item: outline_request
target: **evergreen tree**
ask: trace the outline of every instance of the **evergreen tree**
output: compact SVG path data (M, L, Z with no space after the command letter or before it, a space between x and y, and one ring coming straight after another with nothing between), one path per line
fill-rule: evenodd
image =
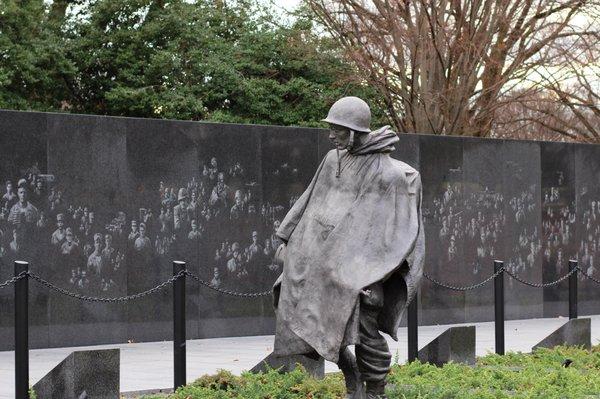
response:
M386 122L374 90L364 85L358 78L355 68L343 59L339 50L330 38L317 34L310 19L300 18L290 24L278 24L277 15L251 1L185 0L97 0L82 4L65 0L45 6L42 1L30 2L23 9L20 1L0 0L2 5L0 55L7 51L13 56L0 58L0 108L50 110L68 110L81 113L246 123L317 126L334 100L345 95L359 95L372 104L376 124Z

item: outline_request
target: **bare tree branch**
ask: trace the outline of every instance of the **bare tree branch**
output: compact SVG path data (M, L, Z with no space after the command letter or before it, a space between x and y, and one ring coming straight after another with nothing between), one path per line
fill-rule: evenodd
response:
M533 126L569 139L591 140L599 138L596 118L600 118L599 96L593 88L600 88L600 70L589 75L589 70L600 64L597 26L600 21L600 8L593 0L305 0L317 19L340 44L349 58L364 72L364 78L381 92L391 120L399 131L449 135L504 136L498 129L509 129L508 111L512 112L515 126L533 130ZM561 123L550 116L558 107L566 122ZM575 91L566 83L579 86ZM533 100L541 102L535 106L530 105Z

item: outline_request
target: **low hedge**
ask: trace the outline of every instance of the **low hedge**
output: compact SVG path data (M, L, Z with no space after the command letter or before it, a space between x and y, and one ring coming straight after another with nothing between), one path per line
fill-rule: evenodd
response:
M559 347L552 349L540 349L531 354L509 353L503 356L492 354L479 358L475 367L450 363L441 368L418 362L402 365L395 364L389 374L387 395L391 399L449 399L454 398L467 399L530 398L557 399L600 398L600 345L589 350L573 347ZM171 399L285 399L314 398L331 399L344 398L345 392L342 375L338 373L329 374L322 380L314 379L300 368L290 373L280 374L273 370L263 374L244 373L239 377L221 369L216 375L204 376L167 397ZM156 399L160 396L146 396L145 399Z

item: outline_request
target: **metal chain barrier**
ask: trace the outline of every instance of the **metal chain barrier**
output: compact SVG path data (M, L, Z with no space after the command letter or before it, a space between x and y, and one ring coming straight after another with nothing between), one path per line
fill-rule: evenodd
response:
M187 271L186 270L186 274L196 281L202 285L206 286L208 288L220 293L231 296L237 297L241 297L252 298L271 295L272 293L272 289L267 291L252 293L241 293L217 287L208 282L203 280L198 276L191 272Z
M428 273L423 272L423 276L428 280L435 284L444 288L456 291L467 291L476 289L485 285L501 274L505 270L503 266L502 268L484 280L478 283L472 285L466 286L455 286L443 283L435 279L427 274Z
M8 280L0 285L0 289L13 284L28 275L35 281L40 284L63 295L77 299L90 302L97 302L110 303L125 302L141 298L152 294L172 284L178 279L187 275L201 284L217 292L231 296L251 298L267 296L272 294L272 289L266 291L250 293L241 293L214 286L193 273L186 270L180 272L157 286L139 293L126 296L110 298L87 296L72 292L58 286L46 280L37 274L30 272L24 272Z
M202 285L210 289L223 294L236 297L253 298L271 295L272 289L260 292L250 292L242 293L214 286L190 271L186 270L180 272L171 278L152 288L139 293L126 296L110 298L85 296L77 293L71 292L56 285L31 272L23 272L16 276L0 284L0 289L5 288L13 284L29 275L33 280L42 285L63 295L77 299L90 302L118 303L138 299L152 294L172 284L178 279L187 275ZM574 272L579 272L588 279L600 285L600 280L588 275L578 267L553 282L545 283L532 283L521 278L516 274L503 267L502 268L484 280L478 283L466 286L457 286L448 284L441 282L424 272L423 275L429 281L441 287L456 291L470 291L484 286L504 272L512 278L525 285L536 288L544 288L553 286L558 284L569 278Z
M573 274L580 270L577 266L570 271L566 274L558 279L552 282L546 283L532 283L522 279L517 275L513 273L508 270L505 270L508 275L517 281L525 285L536 288L545 288L557 285L567 279Z
M597 279L590 275L589 275L582 270L578 268L579 272L586 278L600 285L600 280Z
M152 294L174 283L178 279L183 277L186 273L185 271L181 271L168 280L165 281L155 287L139 293L126 296L110 298L96 297L86 296L71 292L55 285L56 284L51 283L34 273L30 272L28 273L32 279L42 285L63 295L77 299L90 302L117 303L138 299Z
M7 287L11 285L24 278L29 273L23 272L18 275L0 284L0 289Z

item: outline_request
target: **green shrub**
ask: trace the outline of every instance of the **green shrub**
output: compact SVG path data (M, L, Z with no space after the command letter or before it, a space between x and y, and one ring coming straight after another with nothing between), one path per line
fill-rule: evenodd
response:
M556 399L600 398L600 345L590 350L573 347L559 347L552 349L540 349L531 354L509 353L503 356L491 354L478 359L476 366L449 363L441 368L418 362L402 365L394 364L388 379L388 398L393 399L477 399L523 398ZM298 399L302 398L323 399L344 398L345 390L341 373L328 374L322 381L309 376L301 367L291 373L281 374L274 370L261 374L244 373L239 377L221 369L216 375L204 376L168 397L172 399ZM568 368L563 363L567 358L572 361Z

